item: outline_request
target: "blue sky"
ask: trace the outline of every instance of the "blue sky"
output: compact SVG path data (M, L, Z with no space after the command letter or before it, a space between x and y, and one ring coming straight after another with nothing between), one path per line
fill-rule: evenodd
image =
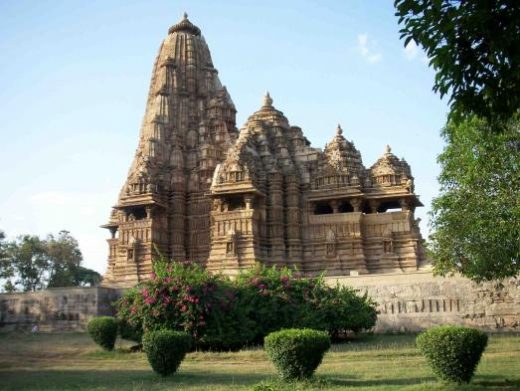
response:
M277 108L285 113L292 125L300 126L315 147L321 147L333 137L337 123L341 123L345 137L352 140L361 152L365 166L371 166L390 143L396 156L407 158L416 179L416 191L425 205L416 214L422 218L422 233L427 236L427 214L431 200L438 192L436 158L444 145L438 134L446 119L447 104L431 91L434 76L422 51L414 45L404 49L391 0L292 1L130 0L77 1L0 1L0 227L10 238L23 233L45 234L67 228L79 241L86 266L105 272L108 233L98 226L105 223L126 175L136 147L154 58L169 27L178 21L185 10L192 21L202 29L221 79L228 89L238 110L237 123L239 128L251 113L258 109L265 91L269 90Z

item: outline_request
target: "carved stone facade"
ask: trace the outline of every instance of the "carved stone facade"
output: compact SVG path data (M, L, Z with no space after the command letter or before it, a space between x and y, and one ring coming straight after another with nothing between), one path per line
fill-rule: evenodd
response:
M262 108L253 114L239 133L235 125L235 108L225 88L221 86L207 46L198 27L194 26L185 16L183 20L171 28L159 51L154 67L148 101L135 158L106 228L112 232L112 238L108 240L110 251L105 283L116 286L130 286L147 277L151 271L155 248L167 257L179 260L189 259L205 266L210 270L233 274L258 262L270 265L296 266L305 275L315 275L324 271L329 275L351 275L395 271L415 271L424 260L422 241L414 211L421 204L414 192L413 179L408 163L392 154L389 146L378 161L368 169L363 166L361 155L352 142L344 138L341 126L323 151L312 147L300 128L291 126L281 111L274 108L272 98L267 93Z

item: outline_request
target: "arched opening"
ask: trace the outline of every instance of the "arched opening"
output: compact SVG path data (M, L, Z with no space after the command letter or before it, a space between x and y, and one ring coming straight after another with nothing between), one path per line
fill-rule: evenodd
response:
M314 210L314 214L317 215L328 214L332 214L333 212L333 210L331 206L326 202L322 202L320 203L316 203Z
M242 196L231 196L233 197L228 197L226 200L228 206L228 210L231 211L235 210L244 209L245 208L245 204L244 199Z
M346 213L353 212L354 210L349 201L342 201L340 204L338 209L339 213Z
M402 209L399 202L395 200L394 201L390 201L382 202L377 209L378 213L388 212L397 211L401 211Z

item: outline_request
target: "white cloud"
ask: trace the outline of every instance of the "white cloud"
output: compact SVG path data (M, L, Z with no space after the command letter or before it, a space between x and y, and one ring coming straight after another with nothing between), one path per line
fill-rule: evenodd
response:
M358 49L363 58L368 62L372 64L379 62L382 58L382 53L374 51L373 47L375 46L373 41L369 42L368 34L358 34Z
M427 55L422 52L419 47L414 40L411 40L406 46L403 51L404 55L408 61L413 61L417 59L421 61L421 62L425 64L429 64L430 59L427 56Z
M414 40L411 40L406 46L404 49L404 54L407 59L411 61L415 59L418 55L419 50L417 45Z
M63 205L70 202L70 196L65 193L53 191L48 191L44 192L38 193L29 197L29 201L36 205L44 206L54 205L52 206L59 205Z

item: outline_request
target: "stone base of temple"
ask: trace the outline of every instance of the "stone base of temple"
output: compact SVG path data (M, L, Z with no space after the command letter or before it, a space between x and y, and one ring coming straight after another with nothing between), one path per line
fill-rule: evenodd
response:
M362 294L366 292L377 303L378 319L374 332L417 332L436 325L450 324L467 326L494 332L505 332L520 331L520 279L506 280L500 284L494 283L477 284L461 277L436 277L428 270L371 275L354 275L339 277L325 277L327 282L334 285L338 282L343 285L352 287ZM39 331L82 331L93 316L113 315L114 311L112 304L121 294L124 289L113 287L96 287L94 288L60 288L28 293L0 294L0 330L20 328L30 329L37 323Z
M494 332L520 331L520 279L512 279L499 283L487 283L477 284L459 276L445 278L433 276L430 270L409 273L395 273L350 277L326 277L327 282L331 284L339 283L343 285L352 287L360 293L366 292L376 302L379 313L375 332L417 332L433 326L446 324L466 326Z

